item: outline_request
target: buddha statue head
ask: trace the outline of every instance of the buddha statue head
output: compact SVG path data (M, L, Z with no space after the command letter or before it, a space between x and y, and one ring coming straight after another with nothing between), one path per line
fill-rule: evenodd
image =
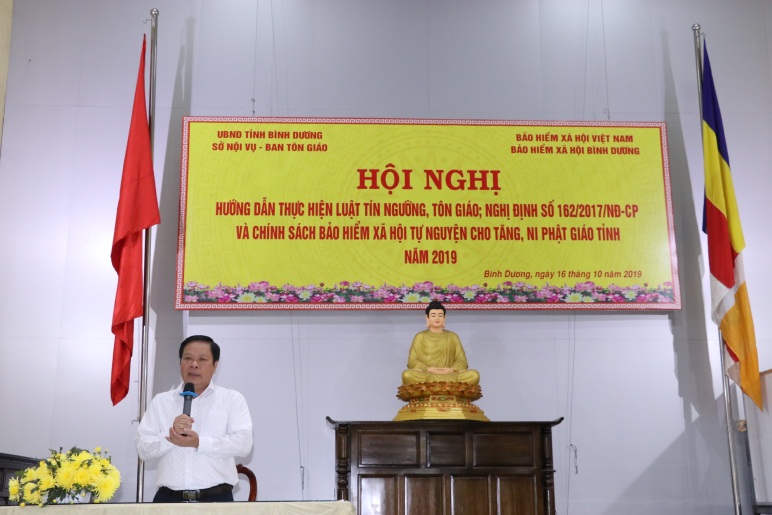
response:
M432 332L441 332L445 326L445 322L446 308L438 301L434 300L429 303L425 309L426 317L426 327Z

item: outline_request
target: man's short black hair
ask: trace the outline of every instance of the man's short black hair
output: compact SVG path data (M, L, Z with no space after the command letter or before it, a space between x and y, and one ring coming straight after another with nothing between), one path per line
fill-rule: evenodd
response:
M438 301L434 300L429 303L425 311L426 315L428 316L432 310L442 310L443 314L446 314L446 310L444 306Z
M179 357L181 361L184 351L185 347L189 344L193 342L200 342L209 343L214 363L218 362L220 358L220 347L211 337L203 335L194 335L188 337L184 340L182 342L179 349Z

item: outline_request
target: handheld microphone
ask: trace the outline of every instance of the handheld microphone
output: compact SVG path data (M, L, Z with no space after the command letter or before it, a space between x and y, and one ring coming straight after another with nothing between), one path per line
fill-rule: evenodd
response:
M183 410L183 414L190 416L191 410L191 405L193 398L198 397L194 390L194 385L191 383L186 383L183 390L180 394L184 399Z

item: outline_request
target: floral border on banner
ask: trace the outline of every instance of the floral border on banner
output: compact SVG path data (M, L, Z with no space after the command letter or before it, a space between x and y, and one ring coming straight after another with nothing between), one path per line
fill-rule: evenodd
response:
M351 283L344 281L327 288L323 283L318 285L296 286L287 284L278 286L265 281L233 286L218 284L213 287L192 281L184 284L183 303L188 304L318 304L406 304L427 303L434 299L451 304L559 304L598 303L607 305L628 304L671 304L674 300L673 283L667 282L652 288L648 284L628 286L599 285L591 281L562 286L546 284L540 287L521 282L504 282L493 287L486 284L460 287L452 285L441 286L428 282L397 286L389 285L373 286L358 282Z

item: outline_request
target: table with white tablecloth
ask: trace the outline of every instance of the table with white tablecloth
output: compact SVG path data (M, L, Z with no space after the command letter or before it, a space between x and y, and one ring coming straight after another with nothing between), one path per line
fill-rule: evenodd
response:
M157 515L355 515L354 505L346 501L303 501L269 502L254 502L208 503L184 503L168 504L142 503L49 505L44 507L44 512L35 506L22 507L16 506L0 507L0 515Z

